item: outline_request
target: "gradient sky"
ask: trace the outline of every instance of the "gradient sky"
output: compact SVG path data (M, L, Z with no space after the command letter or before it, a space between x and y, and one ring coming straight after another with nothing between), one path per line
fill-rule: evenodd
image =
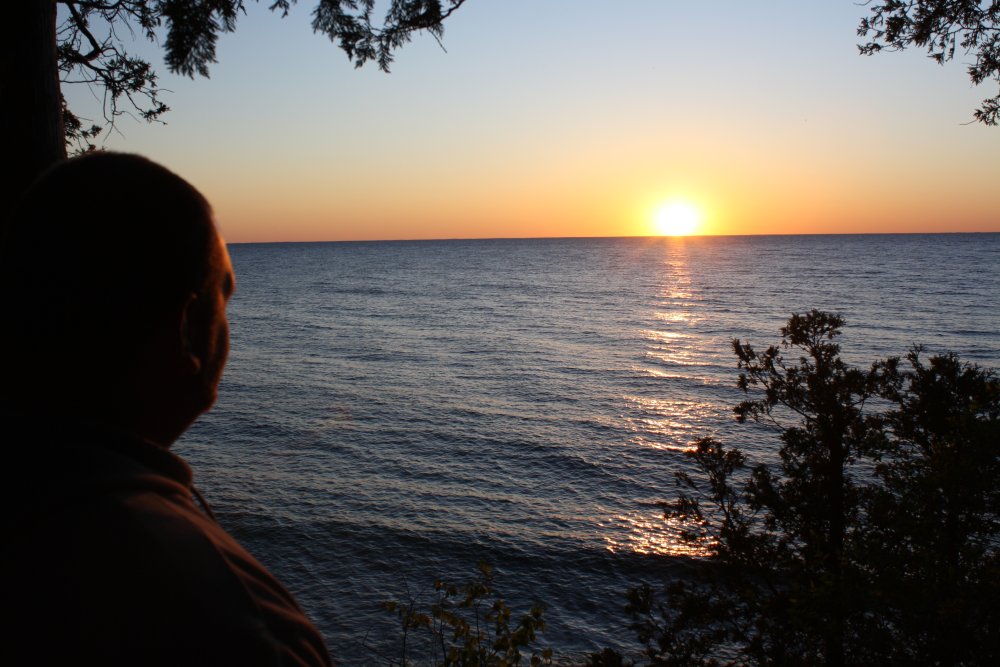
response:
M975 106L996 88L971 86L962 56L941 68L916 51L860 57L855 27L866 9L850 0L719 1L623 0L613 3L576 0L470 0L447 23L443 50L427 35L400 51L390 76L370 66L357 71L327 38L310 32L311 0L303 0L285 20L252 3L235 33L222 36L210 80L178 78L159 68L169 112L164 126L123 120L104 146L144 154L174 169L204 191L214 206L223 233L230 242L433 238L652 235L655 210L666 201L686 200L703 211L703 234L1000 231L1000 129L970 123ZM90 92L79 87L65 91L78 112L94 115ZM153 63L162 64L162 52L143 46Z

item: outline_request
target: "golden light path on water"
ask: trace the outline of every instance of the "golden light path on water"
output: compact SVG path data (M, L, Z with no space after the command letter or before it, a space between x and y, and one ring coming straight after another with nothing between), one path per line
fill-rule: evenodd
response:
M610 522L616 533L624 533L628 536L622 540L611 536L605 538L608 549L612 552L628 552L647 555L702 557L712 554L715 541L710 538L693 539L684 537L685 531L695 531L699 526L673 517L662 517L656 520L635 512L614 516Z
M632 438L631 443L659 450L685 452L692 449L692 442L700 436L699 424L704 423L705 419L716 412L716 407L705 402L681 399L663 399L635 396L628 399L644 414L653 414L657 416L637 419L634 425L640 427L644 433ZM682 440L684 444L679 444L677 440Z
M705 361L696 335L691 333L704 318L696 314L697 296L694 292L688 270L685 243L681 241L666 244L659 298L649 318L658 323L657 327L640 330L637 334L648 343L645 363L633 367L634 371L666 381L675 380L713 382L698 369L712 365ZM718 411L718 407L694 396L657 396L629 395L623 397L628 407L627 414L642 416L631 418L630 429L634 434L628 445L681 454L691 450L707 420ZM715 544L713 539L701 535L702 527L692 520L665 516L661 507L614 515L607 520L606 545L611 552L628 552L646 555L701 557L711 554ZM664 488L665 495L673 491Z
M626 551L646 555L689 556L705 556L710 554L714 543L711 539L692 540L685 537L685 531L696 531L699 525L673 517L664 517L662 508L645 512L635 511L614 516L610 521L614 528L605 538L608 549L613 552ZM704 422L706 416L716 410L708 403L691 400L663 399L633 396L629 400L640 414L652 414L658 416L642 418L635 426L641 429L630 441L630 445L680 453L691 450L693 441L697 438L697 425Z

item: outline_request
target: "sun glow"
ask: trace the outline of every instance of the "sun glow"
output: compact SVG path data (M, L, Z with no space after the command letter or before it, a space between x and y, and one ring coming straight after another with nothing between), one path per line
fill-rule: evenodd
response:
M654 229L657 234L665 236L683 236L696 234L701 220L701 212L694 206L685 202L675 201L663 205L656 212L654 218Z

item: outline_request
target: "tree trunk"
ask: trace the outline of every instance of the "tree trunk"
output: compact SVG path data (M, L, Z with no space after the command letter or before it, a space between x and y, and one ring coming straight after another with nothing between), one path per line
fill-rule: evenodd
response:
M5 158L10 176L0 180L0 209L5 217L13 202L42 171L52 164L66 157L56 45L56 0L18 0L6 4L0 28L0 129L5 147Z

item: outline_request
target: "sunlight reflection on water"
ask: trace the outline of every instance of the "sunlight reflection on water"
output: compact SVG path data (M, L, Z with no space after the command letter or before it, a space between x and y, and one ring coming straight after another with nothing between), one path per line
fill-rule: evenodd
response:
M614 553L625 551L643 555L703 557L711 555L715 543L712 539L693 540L685 536L685 531L698 528L695 524L688 525L680 519L661 516L651 517L635 512L625 514L620 514L612 518L611 522L615 529L604 536L608 550Z
M639 369L642 374L668 382L677 381L679 385L694 382L704 385L718 384L718 380L709 376L707 369L717 365L717 359L704 353L710 343L699 328L705 317L696 313L699 300L688 270L687 246L681 243L664 245L663 271L657 289L659 298L655 300L647 321L654 324L655 328L644 328L637 332L646 345L645 365ZM704 425L719 414L719 407L688 391L665 391L655 396L631 394L622 397L629 408L622 418L625 428L634 434L628 444L650 450L681 454L691 451L697 438L704 435ZM613 515L603 524L605 545L610 552L650 555L700 557L709 555L715 543L709 539L691 539L699 527L680 518L664 516L661 508L654 511L632 511Z

